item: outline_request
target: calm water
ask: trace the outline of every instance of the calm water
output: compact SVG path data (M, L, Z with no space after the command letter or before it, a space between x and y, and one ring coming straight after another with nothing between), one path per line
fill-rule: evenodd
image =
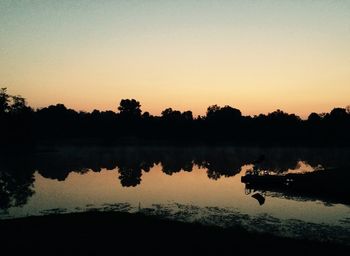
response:
M344 190L344 198L326 197L321 193L303 194L266 188L262 190L247 189L245 184L241 182L241 176L254 167L280 174L291 173L307 173L321 168L340 167L350 172L348 161L349 149L321 149L239 148L159 148L155 147L123 148L99 148L87 149L68 147L49 152L45 150L29 155L3 156L0 165L0 218L14 218L31 215L40 215L55 212L77 212L89 210L141 211L147 214L190 222L194 221L222 226L240 225L250 230L275 233L281 235L324 240L335 240L349 244L350 230L350 213L348 188ZM251 195L256 194L265 201L260 202Z

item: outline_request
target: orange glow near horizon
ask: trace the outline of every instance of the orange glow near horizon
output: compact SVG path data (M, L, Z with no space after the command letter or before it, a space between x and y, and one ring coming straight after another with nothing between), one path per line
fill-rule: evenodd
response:
M208 106L215 104L222 106L227 105L240 109L244 115L266 114L278 109L305 117L312 112L329 112L332 108L350 106L350 2L325 1L297 3L293 1L279 1L253 2L241 1L216 3L205 1L167 1L138 4L134 2L92 2L86 5L83 1L37 2L5 1L0 3L0 87L7 87L10 94L19 94L26 98L31 106L38 108L60 103L76 110L91 111L95 109L116 111L121 99L133 98L141 102L142 110L158 116L165 108L170 107L181 111L192 110L195 115L204 115Z

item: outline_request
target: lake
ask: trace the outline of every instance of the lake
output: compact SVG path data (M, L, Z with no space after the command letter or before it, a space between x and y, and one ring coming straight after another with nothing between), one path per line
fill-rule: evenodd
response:
M67 147L43 148L30 153L6 154L0 157L0 218L5 219L44 214L90 211L114 211L141 212L151 215L188 222L199 222L207 225L230 226L240 226L255 232L266 232L289 237L299 237L323 241L330 240L350 244L350 200L349 186L343 186L342 181L348 180L350 171L349 164L350 148L278 148L238 147L88 147ZM307 174L338 168L339 181L329 179L330 187L316 187L311 180L309 190L294 191L288 187L277 189L269 184L262 189L243 183L241 179L247 172L256 169L275 175L285 175L290 173Z

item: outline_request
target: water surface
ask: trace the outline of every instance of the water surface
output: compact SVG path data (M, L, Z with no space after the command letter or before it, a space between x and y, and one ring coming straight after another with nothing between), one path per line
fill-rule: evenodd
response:
M294 194L288 191L269 189L260 190L248 189L240 179L247 171L257 167L275 174L298 173L305 173L324 168L339 167L348 172L348 149L266 148L162 148L153 147L89 148L64 147L49 152L45 150L31 154L2 157L0 168L1 207L0 218L11 218L52 213L78 212L89 210L109 210L134 212L139 211L164 218L170 218L185 221L196 221L207 224L223 226L232 226L239 225L254 231L275 233L281 235L292 236L323 240L333 240L349 243L350 231L350 209L346 194L339 198L325 197L321 194ZM265 200L260 201L253 197L256 193Z

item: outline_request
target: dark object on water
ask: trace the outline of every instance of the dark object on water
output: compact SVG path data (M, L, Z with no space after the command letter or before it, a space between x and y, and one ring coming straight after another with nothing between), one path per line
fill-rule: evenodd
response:
M253 172L248 172L243 176L241 178L241 182L245 184L245 190L280 192L288 196L293 196L301 198L309 198L315 200L321 200L328 203L340 203L350 205L350 188L349 184L350 172L347 168L329 168L331 169L319 170L307 173L293 173L273 175L267 174L261 172L257 174Z
M263 205L265 201L264 195L263 197L260 193L256 193L251 196L256 199L257 199L257 200L261 206L262 205Z

